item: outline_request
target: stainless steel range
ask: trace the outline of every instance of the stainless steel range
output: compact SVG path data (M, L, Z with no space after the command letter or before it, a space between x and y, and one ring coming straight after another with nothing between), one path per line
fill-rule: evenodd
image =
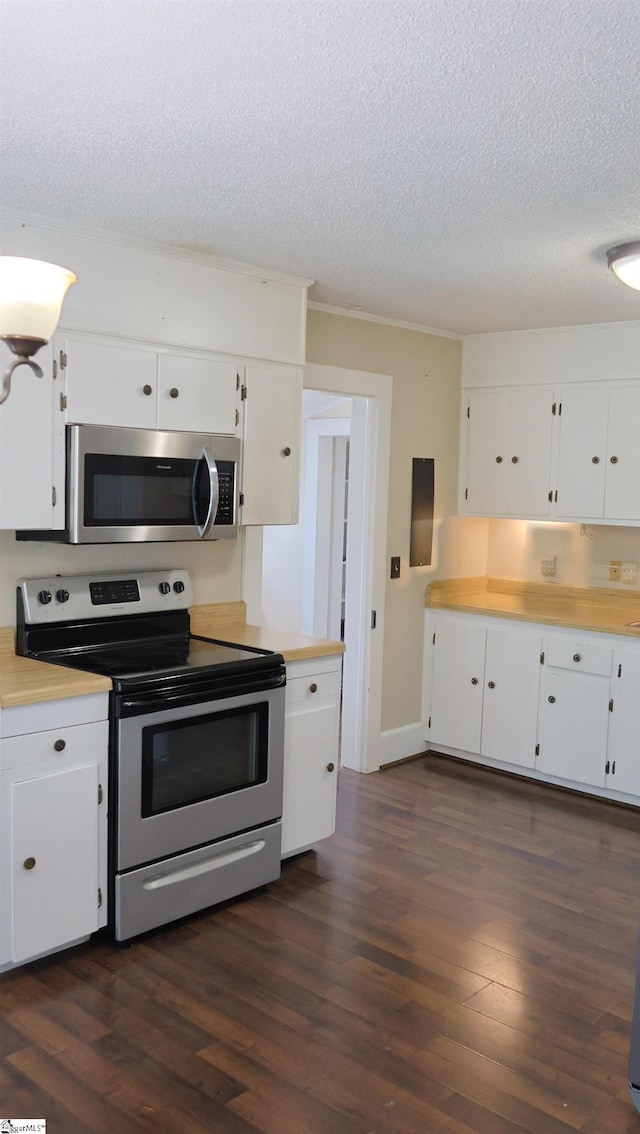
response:
M285 665L281 655L193 635L190 630L191 585L185 570L21 580L18 586L17 652L44 661L106 675L112 679L110 723L110 872L109 921L117 940L123 940L275 880L280 874L280 821L282 806Z

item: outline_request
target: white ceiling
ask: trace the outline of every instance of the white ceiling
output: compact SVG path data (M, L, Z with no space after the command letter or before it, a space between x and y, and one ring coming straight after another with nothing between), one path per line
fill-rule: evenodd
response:
M288 0L0 0L1 74L0 198L4 205L315 278L310 298L333 305L353 304L375 314L463 333L492 330L640 319L640 295L618 282L605 266L604 250L612 244L640 237L640 117L639 113L640 7L638 0L429 0L419 3Z

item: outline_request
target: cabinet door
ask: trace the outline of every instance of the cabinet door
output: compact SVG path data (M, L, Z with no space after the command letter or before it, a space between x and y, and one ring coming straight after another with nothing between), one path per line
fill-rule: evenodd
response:
M339 697L309 706L301 702L287 708L285 722L284 784L282 822L282 855L290 854L331 835L335 830L339 712Z
M69 943L96 930L98 925L98 768L96 764L12 784L12 864L13 962L19 962Z
M603 516L606 467L609 390L600 386L588 387L568 387L563 390L561 405L557 500L557 518L590 517L597 518Z
M471 391L469 402L468 456L467 475L467 512L480 515L503 514L507 511L507 486L509 455L509 408L510 390Z
M541 747L539 769L544 773L580 783L604 787L609 715L610 682L607 678L583 674L549 672L545 674L541 707Z
M238 396L238 369L235 363L211 359L174 355L160 355L158 361L158 405L157 424L159 429L220 434L234 434L236 427L236 404Z
M547 387L527 389L512 389L510 397L510 417L509 450L506 456L508 472L506 512L511 515L536 516L548 516L550 506L549 495L550 487L553 390Z
M61 344L56 339L56 345L62 346L67 355L66 376L67 409L66 418L68 422L125 427L154 429L156 425L157 383L157 357L155 352L72 339L67 337Z
M430 744L441 744L473 753L480 753L486 630L480 625L444 620L436 624L433 663Z
M293 524L298 522L302 375L301 369L250 365L245 370L246 399L244 405L244 434L242 490L244 497L241 522L245 525Z
M60 382L53 379L53 346L49 344L35 356L45 375L40 379L26 366L17 370L13 377L10 396L0 409L0 529L48 529L64 527L64 474L55 475L56 455L64 445L64 425L59 402ZM53 489L55 485L58 505L53 505ZM4 364L8 363L7 352L3 352Z
M534 633L513 633L489 629L487 634L481 754L490 758L526 767L534 767L535 761L540 671L541 638Z
M615 790L640 797L640 748L639 744L640 730L640 647L636 650L626 650L616 651L615 660L617 677L612 682L613 700L609 748L609 761L610 771L605 785Z
M640 421L640 384L628 387L613 388L610 393L609 406L608 441L604 514L607 519L634 520L640 522L640 447L638 435L638 428Z

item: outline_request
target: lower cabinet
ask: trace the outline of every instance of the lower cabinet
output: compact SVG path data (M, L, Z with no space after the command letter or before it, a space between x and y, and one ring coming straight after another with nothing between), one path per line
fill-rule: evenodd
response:
M2 711L0 750L0 821L4 835L0 860L0 968L9 968L82 940L106 923L107 781L108 736L107 696L100 694ZM103 714L104 720L90 720L98 714Z
M607 796L640 801L640 763L637 738L640 734L640 643L604 634L531 624L518 624L498 618L443 611L427 611L426 624L425 665L425 732L429 746L513 769L529 769L537 779L560 781Z
M287 664L285 725L284 786L282 825L282 857L306 850L318 841L331 835L335 829L336 796L339 755L339 732L341 677L341 655L292 662Z

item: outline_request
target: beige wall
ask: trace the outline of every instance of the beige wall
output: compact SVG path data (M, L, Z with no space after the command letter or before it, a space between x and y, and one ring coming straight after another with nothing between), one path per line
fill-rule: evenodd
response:
M608 579L609 561L613 559L635 562L640 566L640 528L568 523L490 520L487 573L494 576L536 580L542 582L597 586L605 586L634 591L640 589L639 585L612 583ZM540 558L556 555L556 575L554 579L543 579L540 572Z
M313 363L392 375L393 389L388 534L388 556L401 555L401 579L387 582L383 680L382 729L387 731L420 721L424 601L425 586L431 578L485 574L488 521L455 517L458 459L461 341L310 309L307 321L307 360ZM409 568L411 484L411 461L413 457L435 457L435 528L432 568Z

